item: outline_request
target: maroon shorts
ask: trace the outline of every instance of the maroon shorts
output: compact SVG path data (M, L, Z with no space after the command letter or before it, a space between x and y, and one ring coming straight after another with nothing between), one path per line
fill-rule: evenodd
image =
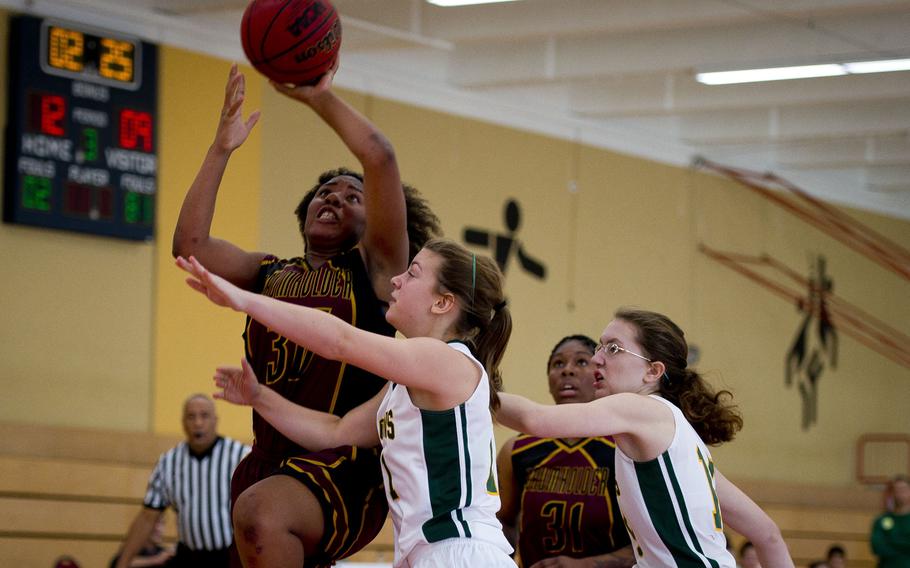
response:
M278 474L291 476L306 486L320 502L324 521L324 533L319 546L319 553L308 555L305 564L306 568L330 566L336 561L355 553L372 541L380 531L385 521L388 509L379 462L379 448L363 448L347 446L291 457L280 462L254 447L252 451L237 467L232 478L231 488L232 504L247 487L268 476Z

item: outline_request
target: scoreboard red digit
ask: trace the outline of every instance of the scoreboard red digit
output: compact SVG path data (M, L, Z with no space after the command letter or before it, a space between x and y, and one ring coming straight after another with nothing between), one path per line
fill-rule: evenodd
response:
M15 16L10 21L8 81L9 88L4 175L3 221L137 240L153 239L157 185L157 46L125 35L83 25L27 16Z

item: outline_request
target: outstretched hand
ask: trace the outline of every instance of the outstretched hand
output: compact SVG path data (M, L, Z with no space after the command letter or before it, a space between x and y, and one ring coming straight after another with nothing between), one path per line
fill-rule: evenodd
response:
M241 362L241 367L218 367L213 378L216 387L222 390L213 394L213 398L223 400L240 405L253 406L262 388L254 372L245 357Z
M332 66L319 80L315 85L301 85L297 86L289 84L284 84L273 81L269 82L275 90L285 95L310 105L321 95L330 91L334 77L339 67L339 60L336 56L336 59Z
M260 111L253 111L245 121L243 117L242 106L245 99L245 77L239 70L235 62L231 67L225 89L225 95L219 124L216 133L215 144L224 151L231 152L243 144L260 117Z
M229 307L237 311L244 311L246 306L246 298L250 293L239 288L217 275L210 272L192 255L187 259L181 256L176 259L177 266L191 275L185 279L191 288L205 295L215 304L224 307Z

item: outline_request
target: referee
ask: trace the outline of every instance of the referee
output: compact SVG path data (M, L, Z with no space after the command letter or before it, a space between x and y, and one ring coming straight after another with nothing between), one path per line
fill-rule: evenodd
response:
M176 554L166 566L173 567L228 567L228 549L232 542L232 529L230 507L230 478L237 464L249 452L250 447L229 438L219 436L216 432L217 418L213 401L203 394L194 394L184 402L182 423L187 440L161 455L150 478L143 508L133 521L117 562L116 568L127 568L145 543L158 520L167 508L172 506L178 517L178 542Z

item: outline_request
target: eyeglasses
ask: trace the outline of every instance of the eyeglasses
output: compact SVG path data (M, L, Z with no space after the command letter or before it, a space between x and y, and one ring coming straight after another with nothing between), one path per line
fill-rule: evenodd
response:
M610 343L606 344L600 343L595 350L595 355L599 352L603 351L607 356L612 357L621 352L627 353L650 363L654 362L652 360L639 354L626 349L615 343Z

